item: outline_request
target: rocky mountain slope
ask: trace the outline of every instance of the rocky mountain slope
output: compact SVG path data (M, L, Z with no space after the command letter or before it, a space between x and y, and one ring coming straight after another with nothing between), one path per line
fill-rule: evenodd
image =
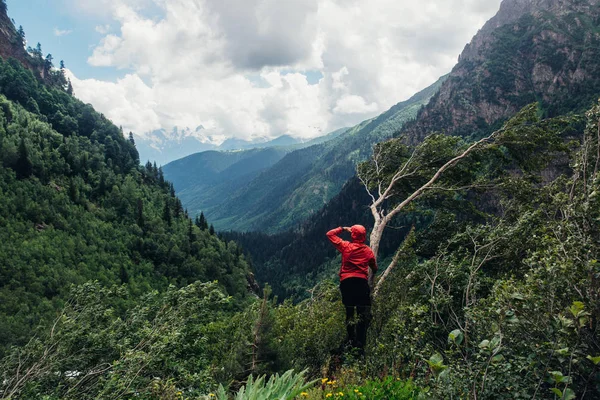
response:
M475 138L489 132L528 103L539 101L546 116L552 116L571 111L580 111L588 107L597 97L600 87L600 1L527 0L505 0L496 16L489 20L465 48L449 77L438 93L419 115L415 122L407 125L403 132L411 143L417 142L430 132L436 131Z

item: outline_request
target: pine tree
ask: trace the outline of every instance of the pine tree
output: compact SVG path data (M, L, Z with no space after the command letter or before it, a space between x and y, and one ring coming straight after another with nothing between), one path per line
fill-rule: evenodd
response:
M203 231L208 229L208 223L202 211L199 217L197 225Z
M45 59L44 64L44 71L47 73L49 73L52 69L54 67L53 62L53 56L50 54L48 54Z
M215 230L213 225L211 223L209 231L210 235L214 235L215 234Z
M175 218L179 218L180 217L183 210L183 207L181 202L177 197L175 200L174 210L174 214Z
M165 183L164 173L161 166L158 170L158 181L160 186L163 187L164 187Z
M27 178L31 176L33 172L33 166L31 161L29 157L29 153L23 137L21 140L19 147L18 154L18 158L16 162L15 169L17 176L17 178L22 179Z
M135 141L133 135L133 133L131 132L129 132L129 137L128 139L131 144L135 146Z
M74 203L77 203L78 199L78 192L77 187L73 178L70 178L69 183L69 195L71 199Z
M71 82L69 78L68 80L67 87L67 93L72 96L74 93L73 87Z
M24 45L26 41L25 38L25 32L22 25L20 25L18 29L17 33L20 39L21 43L21 45Z
M43 58L43 54L42 47L40 42L38 42L35 49L33 51L34 55L37 59L42 60Z
M168 226L171 226L172 220L170 207L169 203L169 199L165 202L165 206L163 212L163 218L166 222Z
M143 212L143 201L142 199L138 199L137 202L137 223L139 227L143 229L145 224Z
M188 232L188 238L190 243L194 241L195 240L195 236L193 230L193 224L191 219L189 219Z

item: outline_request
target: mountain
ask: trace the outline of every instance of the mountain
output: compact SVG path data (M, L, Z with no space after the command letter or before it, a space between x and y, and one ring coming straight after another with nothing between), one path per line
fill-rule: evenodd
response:
M61 73L55 70L44 77L14 58L0 59L0 202L0 348L0 359L11 346L27 344L39 325L50 324L71 300L72 287L93 281L103 290L116 286L121 295L113 304L122 311L142 296L152 292L162 293L172 285L178 288L197 281L219 281L220 290L242 301L248 294L249 267L235 246L224 243L208 230L196 227L186 214L172 187L154 166L140 167L138 153L133 143L125 138L122 131L90 106L78 100L60 85L52 84L49 78ZM5 40L6 26L0 29L0 44ZM0 393L6 395L3 382Z
M527 104L538 101L545 116L559 115L567 112L587 109L597 98L600 87L600 36L598 32L600 9L598 1L529 0L504 0L501 5L499 12L485 25L465 48L448 79L413 123L408 124L402 132L411 143L416 143L430 132L439 131L452 135L480 137L496 128L505 120Z
M287 154L298 149L333 140L348 129L343 128L321 137L302 143L296 139L288 136L284 136L262 144L266 148L254 148L249 150L229 151L209 151L198 153L170 163L163 167L164 175L174 183L178 196L189 210L192 210L192 214L197 214L204 210L217 206L221 203L222 199L254 179L260 174L274 165Z
M163 129L153 131L144 136L139 136L135 135L135 143L140 155L140 159L145 162L148 161L155 162L159 165L163 165L175 159L199 152L216 149L218 146L213 143L210 138L202 135L204 127L200 126L194 130L175 127L170 131Z
M337 131L325 137L303 144L311 146L290 152L269 168L263 171L252 179L240 180L231 185L223 184L229 191L206 192L202 185L190 186L190 181L181 182L182 172L176 172L177 168L165 168L165 176L173 182L184 204L192 214L204 212L218 230L230 230L275 232L293 227L318 210L340 191L341 187L355 173L355 164L369 157L373 145L378 142L395 136L405 122L415 117L420 108L427 103L445 79L444 77L437 82L409 99L394 106L386 112L375 118L368 120L341 133ZM327 138L334 139L318 143Z
M246 140L234 138L223 140L205 134L203 125L194 129L174 127L170 132L164 129L156 130L144 136L135 135L135 142L139 152L141 160L155 162L159 165L165 165L173 161L181 159L193 154L211 150L218 151L228 151L275 147L288 147L298 145L298 148L330 139L325 136L311 140L305 140L286 135L279 136L274 139L259 138L252 140Z

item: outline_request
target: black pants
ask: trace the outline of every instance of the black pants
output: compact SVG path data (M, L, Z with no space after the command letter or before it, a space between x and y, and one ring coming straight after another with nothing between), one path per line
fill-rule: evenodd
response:
M346 313L346 326L348 335L347 339L350 345L364 349L366 342L366 335L371 317L370 310L371 306L370 289L367 279L357 278L347 278L340 283L340 288L342 296L342 301L345 307ZM358 320L355 322L355 313L358 314Z

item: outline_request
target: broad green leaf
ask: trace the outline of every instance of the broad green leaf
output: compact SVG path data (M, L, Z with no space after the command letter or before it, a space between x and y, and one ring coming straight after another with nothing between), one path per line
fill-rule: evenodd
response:
M494 349L499 346L500 342L500 337L498 336L494 336L490 342L490 348Z
M494 363L498 363L503 361L505 359L503 355L499 354L500 355L497 355L492 358L492 362Z
M443 357L438 353L436 353L432 355L429 360L430 366L431 364L438 365L442 365L443 363Z
M461 330L457 329L453 331L448 335L448 341L457 345L459 345L463 342L464 336Z
M563 377L563 376L562 372L558 371L550 371L549 373L551 376L554 382L559 383L560 383Z
M576 398L576 394L575 393L572 389L568 388L566 388L563 392L562 400L572 400Z
M554 393L560 398L562 398L563 394L561 390L557 388L551 388L550 390Z
M585 307L584 303L579 301L574 301L572 305L571 305L569 309L573 316L576 317L577 317L584 311Z
M600 356L593 357L590 355L589 354L586 358L591 361L596 365L598 365L600 362Z
M565 356L569 354L569 347L561 349L555 351L556 354L560 355Z
M479 348L486 349L490 347L490 341L488 340L483 340L478 346Z

